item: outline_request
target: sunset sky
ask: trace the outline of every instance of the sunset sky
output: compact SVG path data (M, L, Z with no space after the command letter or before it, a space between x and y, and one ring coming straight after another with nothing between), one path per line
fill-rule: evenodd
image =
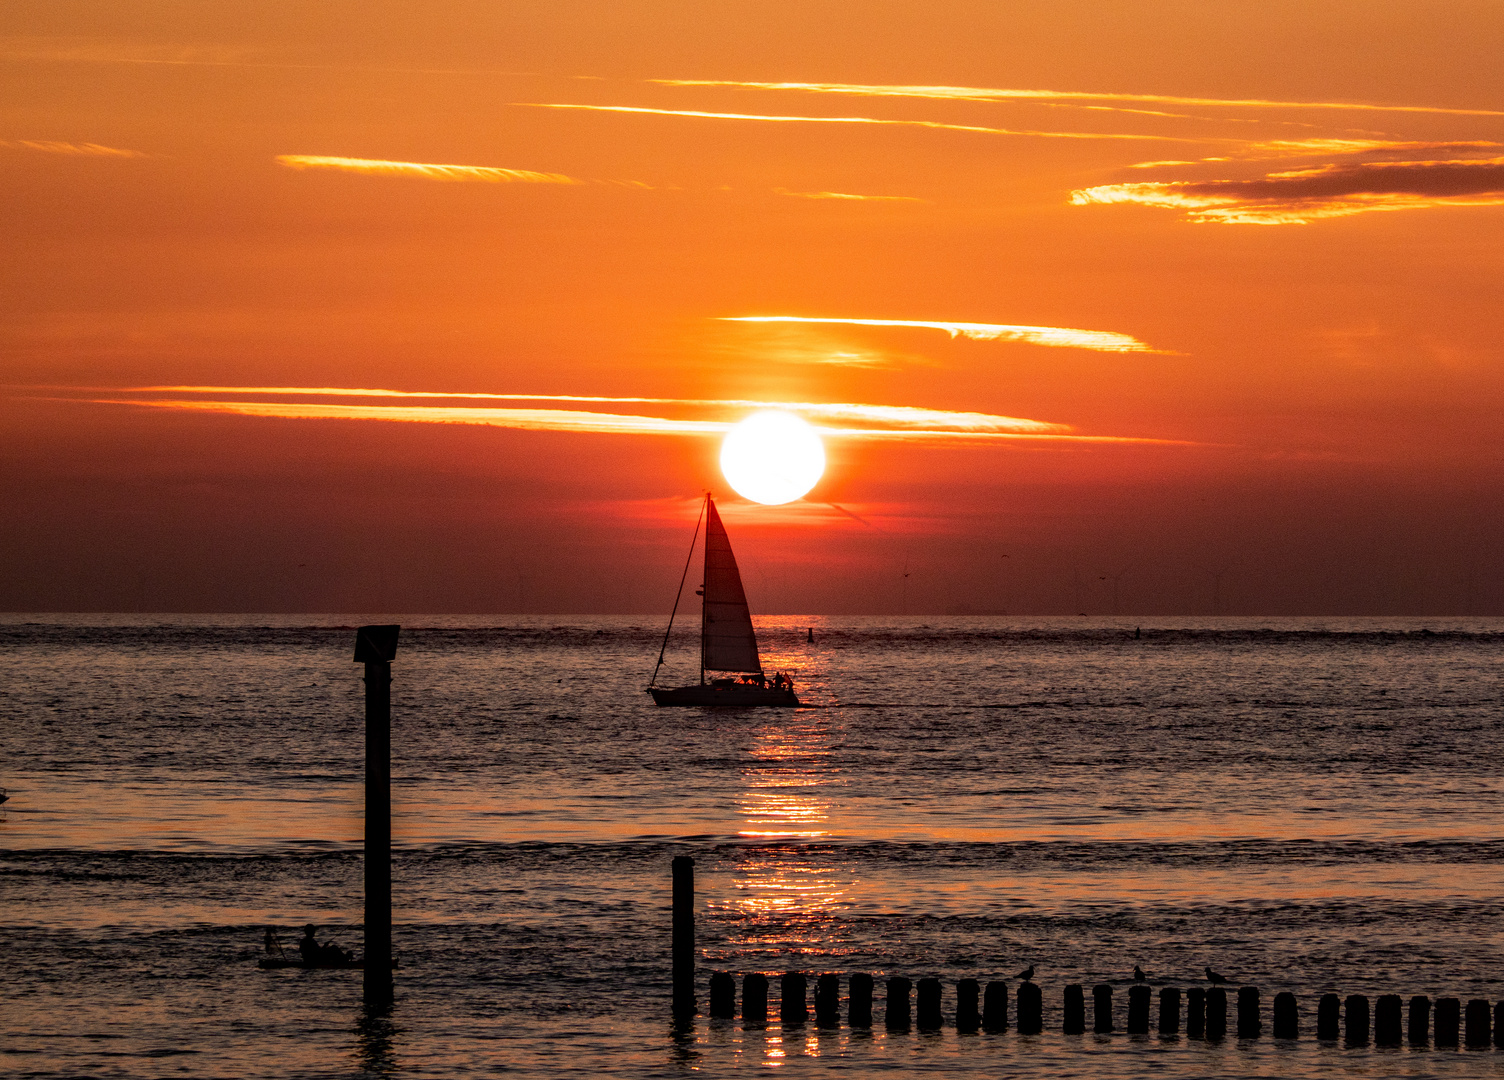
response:
M0 20L0 294L0 608L26 611L663 612L670 603L703 490L716 493L757 612L859 613L1484 615L1504 613L1504 344L1504 3L1476 2L670 2L21 2ZM716 463L722 432L768 402L796 411L823 433L829 469L804 501L768 508L737 498Z

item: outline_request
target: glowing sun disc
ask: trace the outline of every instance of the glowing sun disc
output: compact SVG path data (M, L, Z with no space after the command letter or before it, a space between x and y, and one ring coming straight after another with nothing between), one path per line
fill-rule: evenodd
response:
M752 414L732 428L723 441L720 458L723 474L734 490L747 499L769 505L788 503L801 497L813 488L822 476L826 461L822 442L811 426L795 414L779 411L765 411Z

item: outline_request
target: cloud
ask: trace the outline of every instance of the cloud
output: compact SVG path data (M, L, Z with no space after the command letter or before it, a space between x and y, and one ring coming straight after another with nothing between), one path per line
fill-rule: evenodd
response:
M1249 180L1179 181L1106 185L1073 191L1070 200L1075 205L1126 203L1181 209L1190 220L1231 224L1302 224L1316 220L1368 212L1440 207L1504 205L1504 157L1472 160L1369 162L1324 165L1313 168L1280 172Z
M790 197L814 200L873 201L884 201L927 202L928 200L916 197L885 195L870 195L823 191L803 192L777 188L774 193Z
M1237 154L1202 158L1194 160L1164 160L1140 162L1126 167L1137 169L1183 166L1232 161L1274 160L1342 154L1346 155L1412 153L1422 151L1486 151L1504 148L1504 143L1491 141L1411 141L1365 138L1330 138L1319 137L1300 140L1271 140L1246 143Z
M278 155L275 160L281 165L295 169L330 169L368 175L400 176L450 182L523 183L576 185L584 182L565 175L496 167L425 163L314 155Z
M615 434L705 435L723 433L753 409L785 409L811 420L822 435L850 439L949 440L1041 440L1114 443L1171 443L1167 440L1077 434L1067 425L984 413L856 403L781 402L740 399L682 399L647 397L465 393L329 387L247 387L188 385L116 388L112 397L86 399L92 403L288 419L327 419L483 425L517 430ZM626 404L667 406L653 411L699 413L688 418L569 408L350 403L321 401L243 400L247 398L378 398L420 400L536 401L563 404ZM160 394L201 395L193 397L164 397Z
M859 117L823 117L794 115L737 113L691 110L680 110L627 106L526 102L515 102L520 106L541 108L728 120L771 122L898 126L911 126L932 129L1015 136L1084 140L1115 140L1202 143L1208 140L1141 134L1066 132L1023 129L1010 129L984 126L955 124L924 120Z
M1050 327L962 322L785 316L762 316L728 317L721 320L738 322L827 324L934 329L948 333L951 338L962 337L974 340L1001 341L1023 341L1048 346L1081 348L1112 352L1159 352L1129 335L1112 332Z
M111 147L93 143L83 143L79 144L57 141L19 140L0 140L0 148L22 150L27 150L64 155L133 158L143 158L149 156L139 151Z
M1325 101L1287 101L1253 98L1227 98L1131 93L988 88L944 86L828 83L822 82L768 82L719 80L654 79L647 82L671 86L726 87L878 97L902 97L944 100L998 102L1005 101L1107 101L1194 106L1387 112L1477 116L1504 116L1504 111Z

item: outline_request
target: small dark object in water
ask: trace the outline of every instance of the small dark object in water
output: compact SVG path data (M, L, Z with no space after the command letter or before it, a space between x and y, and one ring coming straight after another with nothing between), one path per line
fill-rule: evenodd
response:
M808 628L807 635L807 643L814 643L814 638L813 631L812 627Z

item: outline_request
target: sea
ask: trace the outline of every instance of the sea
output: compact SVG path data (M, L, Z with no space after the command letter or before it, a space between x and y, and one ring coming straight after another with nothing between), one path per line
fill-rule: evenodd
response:
M1315 1039L1316 1000L1324 994L1504 1000L1504 619L770 617L756 620L766 668L791 673L805 706L796 710L657 709L645 691L665 639L661 616L4 615L0 618L0 957L0 1076L21 1077L668 1077L750 1075L1398 1077L1504 1075L1504 1050L1352 1045ZM357 624L402 623L393 677L395 1000L389 1011L363 1006L359 971L259 970L267 930L288 950L310 922L322 938L358 951L362 940L363 681L352 652ZM1263 1036L1219 1040L1123 1033L1135 965L1154 989L1204 987L1207 966L1262 994ZM872 1030L780 1024L777 991L785 971L874 975L878 989ZM1043 1034L957 1032L952 1021L957 980L1006 981L1013 997L1028 966L1044 998ZM670 1023L671 859L695 859L699 1018ZM889 976L941 979L946 1025L937 1031L886 1031L882 991ZM708 1018L708 978L716 970L772 976L768 1024ZM660 685L698 680L697 626L668 639ZM1087 987L1088 1034L1061 1034L1062 994L1068 983ZM1279 991L1297 995L1300 1038L1271 1038L1269 1004ZM1116 1032L1090 1033L1092 986L1112 987Z

